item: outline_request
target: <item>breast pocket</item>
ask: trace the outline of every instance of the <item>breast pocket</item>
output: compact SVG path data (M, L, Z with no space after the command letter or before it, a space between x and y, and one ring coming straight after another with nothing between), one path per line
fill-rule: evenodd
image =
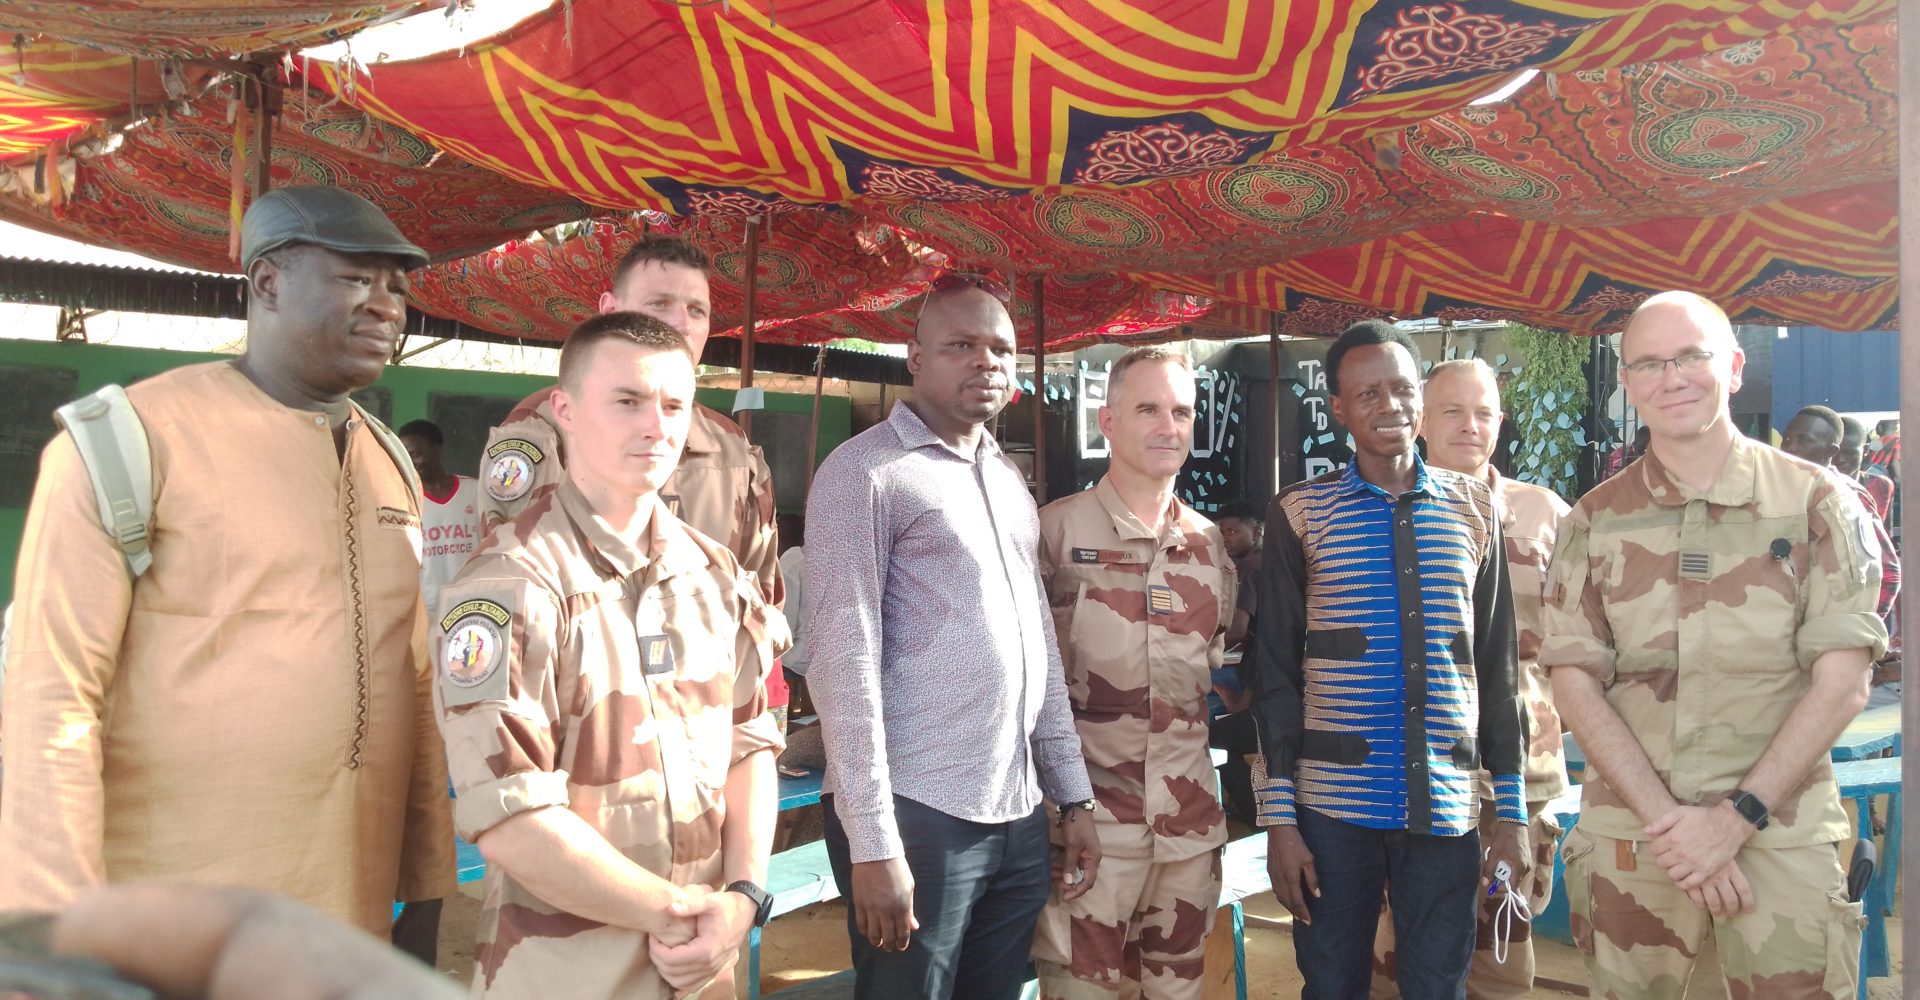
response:
M1151 686L1144 659L1137 651L1144 645L1149 611L1144 576L1128 572L1123 564L1095 567L1079 575L1072 618L1065 641L1072 645L1072 694L1083 715L1115 715L1145 712L1151 699Z
M679 760L668 759L667 766L684 766L695 781L711 790L723 787L731 761L733 713L738 697L735 640L739 628L726 607L732 592L704 586L676 589L663 595L658 602L659 623L654 630L640 635L641 662L662 726L671 726L682 751Z
M1717 672L1733 675L1780 674L1783 652L1793 650L1802 583L1809 569L1805 520L1795 518L1773 518L1736 525L1721 524L1714 537L1712 579L1706 586L1705 601L1712 614L1704 615L1704 645L1715 654L1707 659Z

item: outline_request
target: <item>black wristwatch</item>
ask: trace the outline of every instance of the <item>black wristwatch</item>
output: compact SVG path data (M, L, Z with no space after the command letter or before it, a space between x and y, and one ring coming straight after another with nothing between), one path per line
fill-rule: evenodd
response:
M770 918L774 898L754 882L740 879L725 886L725 891L735 892L745 896L755 905L756 909L753 927L764 927Z
M1742 789L1735 789L1731 794L1729 801L1737 813L1758 830L1766 829L1769 822L1769 809L1763 802L1751 793Z
M1058 815L1057 826L1063 828L1070 812L1076 810L1084 810L1090 814L1098 810L1098 802L1093 798L1076 802L1063 803L1058 806Z

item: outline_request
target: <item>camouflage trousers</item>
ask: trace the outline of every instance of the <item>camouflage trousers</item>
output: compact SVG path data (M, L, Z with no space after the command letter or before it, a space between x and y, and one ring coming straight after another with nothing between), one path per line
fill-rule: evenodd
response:
M1204 993L1203 967L1207 936L1213 925L1223 880L1219 849L1183 860L1157 863L1149 859L1103 857L1094 886L1077 900L1063 901L1056 887L1041 915L1036 932L1033 954L1043 1000L1198 1000Z
M1530 996L1536 969L1530 923L1514 920L1507 930L1505 962L1496 961L1494 917L1499 907L1499 898L1481 895L1475 949L1466 987L1469 1000L1505 1000ZM1538 915L1549 903L1553 890L1554 855L1561 828L1543 812L1547 801L1529 802L1529 842L1533 855L1533 868L1519 886L1525 892L1530 913ZM1375 939L1373 975L1370 991L1371 1000L1394 1000L1401 994L1395 981L1394 938L1391 906L1384 906ZM1497 821L1492 807L1482 807L1480 829L1483 844L1489 842Z
M1563 846L1571 928L1587 964L1594 997L1654 1000L1682 997L1705 936L1712 931L1730 997L1768 998L1854 997L1863 917L1861 904L1847 902L1837 843L1775 849L1744 847L1734 858L1752 889L1756 910L1725 919L1715 918L1675 887L1651 854L1650 845L1591 835L1576 826Z

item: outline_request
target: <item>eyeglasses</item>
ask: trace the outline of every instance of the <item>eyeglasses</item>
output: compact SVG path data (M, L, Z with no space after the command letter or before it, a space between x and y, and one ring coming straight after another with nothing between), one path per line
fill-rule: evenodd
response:
M1641 382L1649 381L1660 377L1669 365L1685 376L1705 371L1715 356L1714 352L1690 352L1673 358L1641 360L1625 365L1623 370L1628 379Z
M929 299L934 294L946 294L970 288L979 289L994 297L1004 305L1011 304L1012 297L1008 287L989 275L981 273L949 272L935 280L931 285L928 295Z

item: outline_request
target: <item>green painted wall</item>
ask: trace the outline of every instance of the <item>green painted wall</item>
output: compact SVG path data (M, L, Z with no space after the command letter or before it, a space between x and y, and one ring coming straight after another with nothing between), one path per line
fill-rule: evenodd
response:
M19 369L68 369L77 373L74 395L85 394L109 383L126 384L180 366L231 357L220 355L84 344L0 339L0 396L21 399L32 374ZM430 416L435 396L491 397L486 401L503 408L552 382L547 377L425 368L389 367L374 388L387 390L393 426ZM805 472L805 434L813 397L799 394L769 394L754 433L774 470L783 511L799 512ZM38 465L38 441L51 433L51 407L66 401L34 398L23 415L18 404L10 411L0 398L0 411L19 427L0 427L0 475L32 477ZM14 585L13 572L26 513L23 499L16 505L0 503L0 582L0 606L11 600ZM847 397L823 397L818 456L823 458L850 435L851 409ZM723 412L730 410L734 391L701 389L698 401ZM449 467L464 474L473 474L477 461L463 469L450 460ZM31 490L17 488L10 493L24 498ZM467 430L484 438L484 427ZM34 435L36 423L43 433Z

